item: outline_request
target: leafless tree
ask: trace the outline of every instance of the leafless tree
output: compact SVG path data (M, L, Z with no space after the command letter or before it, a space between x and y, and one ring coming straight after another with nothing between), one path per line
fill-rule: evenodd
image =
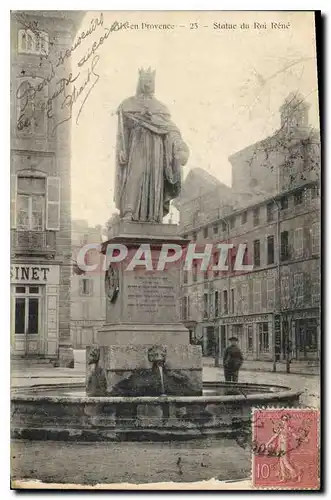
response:
M287 373L290 373L290 366L293 355L293 346L291 333L292 325L294 321L295 313L306 306L310 306L312 298L311 293L312 288L311 277L308 273L304 272L293 273L288 267L288 273L282 274L280 288L281 295L280 308L283 326L283 341L285 346L286 366Z
M306 98L297 93L293 93L283 105L283 115L281 127L271 136L260 142L254 147L251 156L246 160L250 168L254 162L259 162L259 166L265 167L267 176L268 170L274 173L275 169L280 169L280 182L276 189L285 191L297 186L307 181L320 182L320 136L319 131L304 122L300 123L300 116L298 119L298 112L299 114ZM274 160L277 155L277 161Z

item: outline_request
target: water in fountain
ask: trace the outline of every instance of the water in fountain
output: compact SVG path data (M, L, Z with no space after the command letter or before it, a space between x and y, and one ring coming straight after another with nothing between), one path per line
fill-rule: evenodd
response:
M161 381L161 395L165 395L164 376L163 378L163 365L161 364L159 364L158 367L159 372Z

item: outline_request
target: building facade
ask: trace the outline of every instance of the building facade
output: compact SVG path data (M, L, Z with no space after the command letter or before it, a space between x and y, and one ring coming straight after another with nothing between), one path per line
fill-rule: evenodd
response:
M300 360L316 362L320 355L320 196L319 192L320 148L318 132L306 126L306 104L294 102L296 110L288 114L304 110L296 123L287 128L280 143L278 131L269 141L264 141L235 155L229 160L233 163L234 177L234 195L232 208L220 206L200 214L201 223L196 223L194 216L197 200L192 200L192 214L190 227L185 216L185 225L181 229L183 235L197 244L227 242L234 245L234 250L241 242L246 244L245 262L253 265L252 272L233 272L235 250L229 251L228 262L229 272L201 271L198 264L192 271L182 271L181 287L182 299L182 319L189 328L194 329L194 337L202 344L204 356L216 356L220 362L230 336L235 335L238 339L246 361L277 361ZM254 180L255 200L243 206L236 198L242 178L241 173L251 154L260 158L260 169L255 165L251 175ZM270 144L273 148L276 142L277 148L273 155L274 179L278 179L276 187L266 181L266 163L260 151L270 158ZM200 206L207 206L211 196L206 193L206 200L199 200ZM280 128L285 128L283 114ZM212 260L215 264L218 259L217 252Z
M12 12L11 17L11 301L11 350L12 356L57 359L62 366L73 366L73 354L70 337L70 283L72 270L71 261L71 204L70 181L70 120L57 126L61 119L61 99L55 98L61 94L59 79L68 77L70 73L70 57L57 68L56 75L54 68L60 53L70 48L82 16L81 12L28 11L24 12Z
M71 285L71 320L70 325L73 347L77 349L82 349L97 342L97 331L105 323L106 310L104 272L100 267L100 254L97 249L90 249L86 254L85 259L85 263L91 266L96 265L95 272L77 273L73 274ZM102 241L102 226L89 227L86 221L74 221L72 223L72 233L73 259L76 260L79 251L86 245L99 245Z

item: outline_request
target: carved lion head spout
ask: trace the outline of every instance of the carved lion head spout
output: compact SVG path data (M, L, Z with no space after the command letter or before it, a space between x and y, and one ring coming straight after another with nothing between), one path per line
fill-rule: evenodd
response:
M166 357L166 350L165 346L157 345L155 345L148 350L148 360L154 365L164 365Z
M142 95L153 96L155 92L155 70L151 70L151 67L146 70L140 67L139 72L139 76L137 88L137 95Z
M95 364L96 364L99 362L100 358L100 348L97 346L93 346L90 351L89 353L88 360L88 365Z
M100 355L100 346L92 346L88 356L88 364L90 367L87 374L86 391L87 395L92 396L107 396L107 379L105 370L99 365Z

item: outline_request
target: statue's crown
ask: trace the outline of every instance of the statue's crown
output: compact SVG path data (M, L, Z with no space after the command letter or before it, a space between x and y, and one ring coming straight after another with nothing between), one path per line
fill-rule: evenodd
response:
M142 66L140 69L139 67L139 76L144 76L146 75L151 76L155 76L156 69L152 70L150 66L148 69L144 69Z

